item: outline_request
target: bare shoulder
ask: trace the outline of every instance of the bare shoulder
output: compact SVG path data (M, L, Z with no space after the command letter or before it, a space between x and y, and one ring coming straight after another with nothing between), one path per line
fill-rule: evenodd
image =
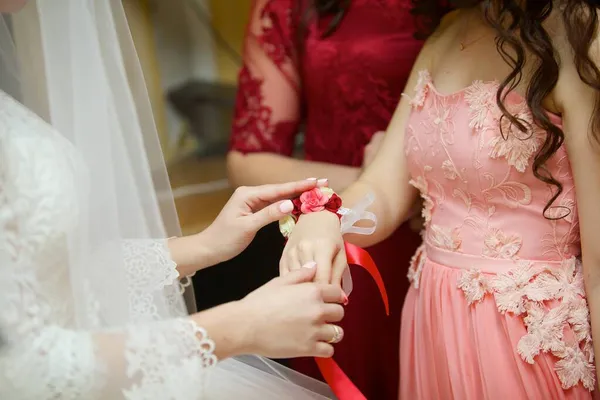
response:
M449 13L442 18L439 25L426 41L415 64L415 67L426 68L432 70L435 62L436 56L441 52L448 47L449 43L455 35L456 28L462 18L463 12L456 10Z
M430 47L440 42L443 42L447 38L448 34L455 30L454 26L458 24L462 18L463 12L459 10L455 10L445 15L441 20L438 26L428 39L426 43L426 47Z

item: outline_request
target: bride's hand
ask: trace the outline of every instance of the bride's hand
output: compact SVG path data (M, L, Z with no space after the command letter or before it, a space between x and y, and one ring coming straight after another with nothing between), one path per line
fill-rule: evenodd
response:
M338 286L312 283L315 273L314 263L282 277L277 278L251 293L239 302L240 313L238 326L243 333L245 346L240 351L246 354L256 354L274 358L286 358L311 356L328 358L334 354L332 343L341 341L344 332L335 323L340 321L344 315L344 309L339 303L343 303L345 295Z
M212 259L216 263L225 261L234 257L243 251L251 242L258 231L263 227L282 218L293 210L293 204L289 199L296 197L302 193L318 186L326 185L326 180L307 179L307 180L282 184L265 185L253 187L241 187L237 189L214 221L206 230L199 234L199 240L204 248L209 248L213 253Z
M344 243L340 231L340 224L338 216L330 212L320 212L305 214L300 217L285 247L280 263L280 274L284 275L291 271L298 269L307 263L314 262L318 265L315 281L321 283L330 283L341 286L342 275L347 265Z

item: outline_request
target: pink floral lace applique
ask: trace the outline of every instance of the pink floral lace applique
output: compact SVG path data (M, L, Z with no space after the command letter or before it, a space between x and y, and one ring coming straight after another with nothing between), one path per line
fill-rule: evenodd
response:
M415 179L408 181L412 186L419 190L421 198L423 199L422 214L425 226L428 226L431 220L434 203L429 193L428 185L427 180L422 176L420 176Z
M479 270L475 269L471 269L464 272L458 280L458 288L463 290L467 301L469 305L481 301L490 290L490 289L487 277Z
M460 230L457 228L447 228L435 225L431 225L428 234L428 241L435 247L450 251L457 251L461 248L462 240L460 237Z
M499 229L493 229L488 231L484 239L484 247L482 252L484 256L492 258L511 259L515 258L522 245L522 240L520 236L516 235L508 235Z
M498 309L502 313L508 312L518 316L525 312L528 302L533 301L546 301L555 298L557 294L553 293L552 289L546 286L546 282L547 274L540 274L541 267L536 267L531 261L517 261L517 267L505 273L496 275L491 284Z
M572 257L561 262L561 266L556 268L548 269L547 280L546 284L552 293L556 293L556 297L561 299L569 304L576 301L581 297L585 297L584 282L581 263L578 259Z
M527 131L523 132L506 117L502 113L496 102L496 95L498 88L498 82L489 82L475 81L465 92L465 101L469 104L470 112L469 127L474 129L478 132L488 130L494 132L494 136L488 143L490 148L489 156L494 159L504 157L510 165L522 173L526 170L530 159L544 140L544 132L534 123L532 115L525 101L514 104L507 101L506 106L509 113L514 116L526 127Z
M442 170L445 178L450 180L454 180L459 176L457 171L453 163L448 159L449 160L445 160L442 164Z
M423 266L425 262L425 255L424 251L426 246L423 243L417 250L411 259L411 260L407 276L409 281L414 287L416 289L418 289Z
M469 121L469 127L478 130L482 129L488 125L491 117L491 120L497 122L500 111L497 105L496 99L496 95L498 88L498 82L490 82L476 81L465 90L465 99L469 106L471 113Z
M584 298L580 298L572 302L571 303L573 309L569 312L568 321L572 328L577 341L583 342L591 344L592 339L591 337L590 316L586 301ZM591 357L590 361L593 361L593 352L590 346L589 350Z
M416 85L414 89L415 93L414 97L411 99L410 103L413 108L420 108L424 105L427 94L429 90L429 84L431 80L431 76L427 70L423 70L418 72L418 80Z
M564 351L566 345L563 340L564 336L564 327L568 317L568 308L563 305L547 310L537 304L533 303L528 305L527 314L523 319L524 323L527 328L527 334L520 339L517 347L517 351L526 363L534 364L534 357L543 352L552 352L554 353Z
M584 293L581 264L575 257L563 261L560 267L534 266L532 262L519 261L517 267L505 273L487 277L478 269L464 270L457 283L458 288L462 290L468 303L473 304L482 300L488 293L493 294L499 312L522 316L527 332L517 343L517 352L526 363L534 363L536 356L542 353L550 353L560 359L554 367L564 389L568 389L581 382L586 389L593 390L595 383L595 370L588 308ZM559 304L550 306L545 302L558 299Z
M518 119L523 124L529 129L524 133L508 119L504 116L500 118L500 130L496 127L495 132L495 136L490 140L489 145L490 149L489 156L494 159L503 157L507 160L508 164L514 167L519 172L524 173L532 156L536 153L543 141L545 133L534 124L533 117L527 107L527 103L523 102L515 105L507 105L508 111Z
M563 356L560 359L555 365L555 370L564 390L568 389L576 385L581 382L585 388L591 391L595 390L595 368L593 363L586 354L578 345L565 348Z

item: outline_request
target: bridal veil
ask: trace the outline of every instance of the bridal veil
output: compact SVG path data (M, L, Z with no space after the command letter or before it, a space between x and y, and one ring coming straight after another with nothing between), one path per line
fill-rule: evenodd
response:
M23 10L0 19L0 225L0 399L158 399L244 399L249 400L334 398L327 386L260 357L250 356L216 363L206 332L186 319L187 309L182 295L186 282L181 283L168 253L165 238L181 234L142 73L120 0L31 0Z

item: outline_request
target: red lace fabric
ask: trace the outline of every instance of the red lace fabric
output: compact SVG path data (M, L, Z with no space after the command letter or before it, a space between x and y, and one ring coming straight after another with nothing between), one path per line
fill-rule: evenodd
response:
M246 36L244 56L244 65L239 76L239 84L231 142L231 148L243 152L273 152L286 155L291 155L300 122L300 103L299 76L292 60L293 49L293 36L291 19L292 1L273 1L257 0L253 6Z
M238 96L230 148L243 152L273 152L285 155L291 154L300 123L305 124L305 156L310 160L357 166L361 166L364 147L375 133L386 128L402 93L405 83L422 43L412 38L415 26L410 15L411 0L354 0L334 35L322 40L321 35L329 22L325 20L310 27L302 59L302 68L298 69L293 59L295 52L295 33L292 27L293 0L256 0L248 29L244 55L245 64L240 74Z

